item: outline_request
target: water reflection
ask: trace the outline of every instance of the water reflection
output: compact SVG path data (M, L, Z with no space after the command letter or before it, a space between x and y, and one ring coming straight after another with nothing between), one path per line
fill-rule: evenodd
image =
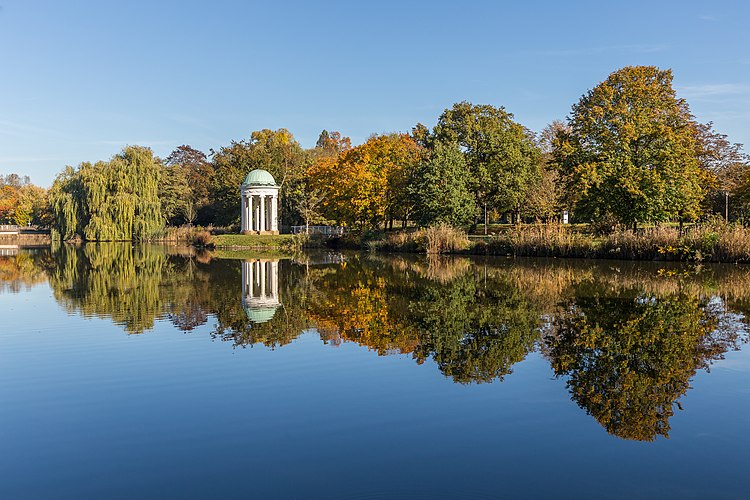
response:
M257 260L245 260L241 262L242 276L242 304L248 318L251 322L259 324L268 322L272 319L281 305L279 301L278 287L279 277L278 270L279 260L255 259Z
M197 253L193 250L131 244L102 244L77 247L65 246L0 258L0 291L13 292L48 281L57 302L71 314L107 318L132 334L146 333L159 321L170 321L180 332L206 333L239 349L259 345L275 349L290 343L304 332L315 331L330 347L353 341L379 355L404 354L418 363L434 363L445 376L460 384L499 382L512 374L514 366L536 349L547 359L555 375L565 380L572 400L593 417L611 434L626 439L649 441L669 434L670 420L690 386L691 377L746 341L745 314L748 309L750 269L728 266L703 268L583 261L431 259L335 254L310 255L281 260L258 255Z
M573 299L554 320L554 333L548 337L549 355L553 369L558 376L566 376L572 399L593 416L612 434L623 438L650 441L659 435L669 436L669 419L679 407L678 399L688 390L691 377L700 369L707 369L712 362L721 358L728 349L736 348L745 328L719 329L719 322L726 311L720 298L714 299L710 308L708 299L681 290L657 296L634 287L612 290L595 278L573 285Z

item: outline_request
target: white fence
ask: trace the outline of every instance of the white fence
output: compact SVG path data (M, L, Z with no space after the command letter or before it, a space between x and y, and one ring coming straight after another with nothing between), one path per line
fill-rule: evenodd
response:
M328 236L330 237L343 235L345 231L344 227L340 226L291 226L292 234L303 234L307 233L312 234Z

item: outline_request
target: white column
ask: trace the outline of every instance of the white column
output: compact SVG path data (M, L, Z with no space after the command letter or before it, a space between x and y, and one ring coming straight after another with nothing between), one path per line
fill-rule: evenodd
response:
M265 231L266 229L265 206L265 200L266 198L264 194L259 197L260 201L260 217L259 215L260 226L259 231Z
M251 294L249 293L250 289L248 283L250 283L250 275L252 268L248 262L242 261L242 296L247 297Z
M266 283L267 267L266 262L260 262L261 270L261 282L260 297L265 299L266 295Z
M254 263L253 261L254 273L254 278L255 284L259 284L260 282L260 265L259 261L255 261ZM252 296L255 297L255 289L253 289Z
M257 205L254 210L255 224L253 229L256 231L260 230L258 229L260 225L260 207L258 203L258 207Z
M240 208L241 216L241 224L240 228L241 232L246 230L245 224L246 222L245 203L245 196L243 191L241 189L241 210Z
M272 216L271 223L271 231L278 231L278 194L274 194L272 197L271 214L272 212L271 218Z
M247 231L253 231L253 197L246 194L245 197L245 204L242 208L244 209L245 213L245 225L241 228Z
M278 301L278 261L276 261L271 263L271 280L272 294L274 301Z

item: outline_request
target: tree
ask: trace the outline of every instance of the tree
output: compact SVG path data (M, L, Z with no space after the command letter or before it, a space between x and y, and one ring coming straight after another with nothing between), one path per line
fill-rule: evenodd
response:
M698 147L698 159L709 180L714 182L708 183L708 202L716 210L722 212L729 221L730 212L729 197L739 197L737 209L739 215L746 211L747 203L746 172L749 160L748 155L744 153L742 144L730 142L727 135L719 133L713 129L713 123L709 122L705 124L697 124L696 130Z
M173 224L178 224L182 222L192 223L196 215L194 208L198 202L195 198L191 183L186 171L178 164L164 165L159 186L159 197L161 201L162 215L167 222Z
M309 235L309 225L326 220L321 216L320 208L324 199L324 195L319 190L311 189L303 185L295 202L297 211L301 216L306 228L305 233Z
M68 167L57 177L50 191L50 203L54 217L54 228L65 239L72 238L77 234L88 240L97 241L126 240L147 240L153 238L162 230L164 223L159 196L159 189L162 178L162 166L149 148L129 145L107 162L101 161L94 164L84 162L76 169Z
M182 171L182 176L186 179L189 189L180 207L179 212L187 222L192 223L200 215L203 222L212 222L208 210L211 187L213 183L214 169L204 153L187 145L180 145L166 157L164 164L168 167L176 168Z
M465 158L456 144L448 143L438 143L428 159L423 160L415 170L412 181L409 187L409 195L413 198L415 205L415 216L418 223L423 226L442 223L446 223L456 227L472 223L475 219L477 212L476 202L468 184L469 172Z
M559 174L554 163L554 144L558 137L567 131L567 127L563 122L556 120L544 128L537 138L537 143L541 153L539 175L529 187L523 205L523 215L532 218L548 221L562 212L564 207L563 194L560 188Z
M476 105L466 102L460 102L443 112L434 131L434 140L440 142L457 143L464 152L470 173L469 180L479 206L485 209L485 234L486 232L486 212L488 206L504 212L512 211L519 215L527 191L539 175L539 152L531 132L513 120L513 116L502 107L495 107L488 105Z
M316 152L329 156L335 156L344 151L351 149L351 141L349 137L342 137L340 132L334 131L329 133L327 130L323 130L319 136L315 148Z
M673 219L694 220L700 213L700 203L704 195L705 178L697 156L696 127L686 102L677 97L672 87L672 71L649 66L637 66L619 69L581 98L573 108L568 123L570 129L558 138L555 156L568 200L572 203L578 216L594 220L615 216L619 222L636 227L638 222L653 222Z
M31 224L47 225L49 221L49 212L47 203L46 190L31 183L29 177L12 173L4 176L0 175L0 223L7 223L25 226Z
M233 141L229 146L223 147L217 152L212 151L212 161L215 171L212 187L211 200L215 215L215 221L219 224L233 224L239 220L240 208L239 188L248 172L255 169L267 170L281 188L279 194L280 201L279 216L281 220L288 223L294 216L293 199L289 195L294 189L286 189L289 184L293 184L302 177L307 164L307 155L288 130L280 129L275 131L265 129L253 132L248 141Z
M336 157L323 157L316 160L308 171L312 189L316 189L325 194L321 209L327 218L351 225L362 227L379 227L385 224L392 224L394 219L407 219L411 213L412 204L408 197L407 189L410 172L421 158L422 150L407 134L389 134L372 137L364 144L342 152Z

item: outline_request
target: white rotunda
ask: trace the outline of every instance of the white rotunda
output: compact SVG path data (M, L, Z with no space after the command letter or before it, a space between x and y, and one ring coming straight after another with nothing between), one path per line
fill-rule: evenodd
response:
M255 169L248 174L240 188L241 194L241 234L278 234L278 195L279 187L270 173L261 169Z

